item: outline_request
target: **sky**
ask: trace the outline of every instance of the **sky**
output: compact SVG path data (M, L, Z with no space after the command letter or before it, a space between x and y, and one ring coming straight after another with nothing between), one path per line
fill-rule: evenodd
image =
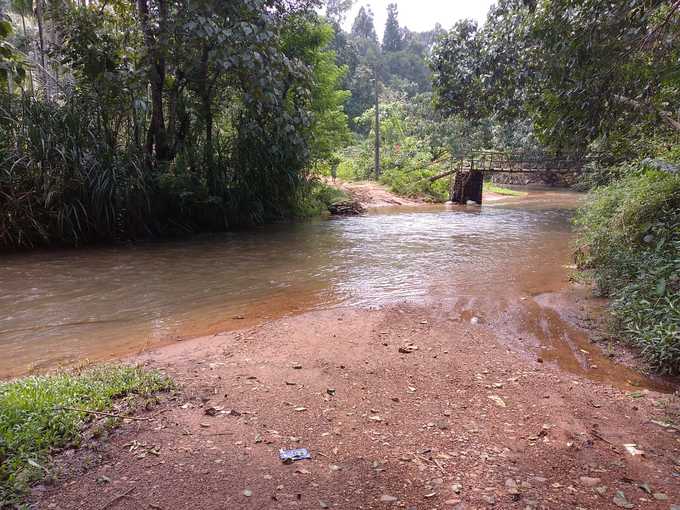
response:
M487 13L494 0L358 0L349 13L345 22L345 27L348 31L361 5L370 4L375 17L375 24L378 37L382 39L386 17L386 8L389 3L397 3L399 15L399 22L402 27L406 26L413 31L426 31L432 29L438 21L443 27L448 29L458 20L468 18L477 20L480 25L484 22Z

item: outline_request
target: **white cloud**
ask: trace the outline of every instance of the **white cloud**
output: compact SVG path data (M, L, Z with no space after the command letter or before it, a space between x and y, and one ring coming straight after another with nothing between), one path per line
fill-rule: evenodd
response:
M382 39L386 17L387 5L392 2L397 2L400 26L407 27L413 31L424 31L432 29L438 21L447 30L458 20L469 18L476 20L480 25L484 22L487 13L494 0L358 0L348 15L344 27L349 30L361 5L370 4L375 17L375 24L378 37Z

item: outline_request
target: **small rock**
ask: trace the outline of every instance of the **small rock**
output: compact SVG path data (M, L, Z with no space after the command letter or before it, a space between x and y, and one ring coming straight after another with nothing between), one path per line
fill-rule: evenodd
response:
M474 325L479 324L480 320L479 317L478 317L475 316L470 319L470 323Z
M451 487L452 491L457 494L460 494L463 488L462 484L458 483L454 483Z
M582 484L587 487L594 487L600 483L601 479L599 478L585 476L581 476L579 479Z
M617 491L617 492L612 501L617 506L623 508L630 509L635 508L633 504L627 500L625 494L621 491Z
M652 490L648 483L641 483L637 485L639 488L648 494L652 494L653 491Z
M380 501L386 503L392 503L398 501L398 498L390 495L383 495L380 497Z
M637 444L628 443L630 444L625 444L623 445L625 450L632 456L643 455L645 454L645 452L637 448Z
M487 397L493 401L500 407L505 408L506 406L506 404L502 398L498 396L494 395L491 395Z
M489 496L485 495L481 497L485 502L491 506L492 506L496 504L496 497L492 495Z
M293 365L292 363L292 368L298 370L303 368L302 364L298 363L294 363Z
M429 499L435 497L437 494L437 492L432 492L427 494L426 495L425 493L424 498Z
M505 481L505 485L507 489L509 494L514 495L520 494L519 493L519 492L516 481L510 478Z
M411 344L410 345L402 346L398 348L398 352L400 353L407 354L414 352L418 350L418 346Z
M332 388L328 388L326 391L327 394L331 396L335 396L336 394L336 390Z
M325 502L321 500L319 500L320 509L321 508L325 509L329 508L328 504Z
M246 488L243 492L243 495L246 497L251 497L253 494L251 490L247 489Z
M663 501L664 501L668 500L668 496L666 494L659 492L657 492L653 494L653 496L656 500Z
M594 488L594 491L602 496L604 496L606 493L608 489L606 486L600 486Z
M377 422L382 422L382 418L379 416L376 415L374 416L369 417L369 420Z
M208 423L200 423L200 426L204 428L209 428L210 426L210 424Z

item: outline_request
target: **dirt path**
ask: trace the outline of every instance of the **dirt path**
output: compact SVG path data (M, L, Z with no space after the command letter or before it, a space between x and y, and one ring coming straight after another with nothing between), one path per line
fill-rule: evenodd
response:
M402 304L378 310L336 309L309 312L240 331L179 343L142 356L141 361L175 376L182 389L142 415L151 419L126 424L107 439L61 456L61 482L35 489L35 507L49 509L308 509L331 508L354 510L392 508L435 509L593 509L626 508L676 510L680 504L680 432L663 426L669 396L633 386L626 380L596 382L584 376L562 371L555 363L541 360L525 333L541 326L544 319L527 312L540 302L532 299L524 305L475 302L439 303L418 307ZM313 459L284 466L278 459L279 448L309 448ZM513 328L506 320L508 310L537 322ZM596 368L601 374L609 369L605 360Z
M329 179L328 184L333 185L349 194L355 200L365 209L373 209L400 206L415 207L429 205L433 204L422 199L402 197L391 192L386 186L374 181L357 181L353 182L336 179L334 185ZM515 197L498 194L498 193L485 191L482 199L486 202L491 202L506 199L511 199Z
M389 191L386 187L375 181L344 181L340 179L336 179L335 183L328 183L347 193L363 207L368 209L401 206L417 206L427 204L423 201L399 196Z

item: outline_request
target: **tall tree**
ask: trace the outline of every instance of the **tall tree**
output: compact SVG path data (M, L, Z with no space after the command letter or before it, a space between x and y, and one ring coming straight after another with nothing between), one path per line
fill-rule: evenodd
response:
M346 17L348 12L354 4L356 0L326 0L326 17L334 26L338 27L342 25Z
M374 23L374 16L370 6L361 6L353 23L351 33L354 37L364 39L372 42L377 43L377 35Z
M382 47L385 52L397 52L403 50L403 41L402 32L399 26L398 17L397 3L390 3L387 7L387 19L383 36Z

